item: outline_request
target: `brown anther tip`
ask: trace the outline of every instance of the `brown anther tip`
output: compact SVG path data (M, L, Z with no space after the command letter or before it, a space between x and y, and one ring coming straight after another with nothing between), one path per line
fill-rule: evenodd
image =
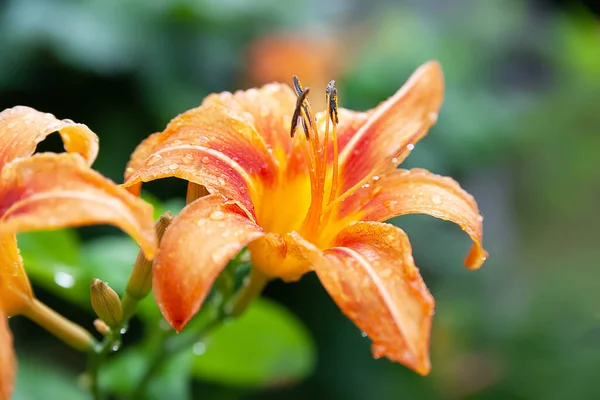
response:
M296 75L293 75L293 83L294 89L297 95L300 96L303 91L303 86L299 79Z
M303 108L309 92L309 88L305 88L307 89L302 90L298 95L296 106L292 117L290 134L292 138L295 136L295 132L297 128L298 122L300 120L304 129L306 137L309 138L308 129L304 119L301 112ZM295 83L297 79L294 75Z
M335 86L335 80L331 80L328 85L326 89L326 95L328 103L329 115L332 122L337 125L339 123L338 110L338 94L337 89Z

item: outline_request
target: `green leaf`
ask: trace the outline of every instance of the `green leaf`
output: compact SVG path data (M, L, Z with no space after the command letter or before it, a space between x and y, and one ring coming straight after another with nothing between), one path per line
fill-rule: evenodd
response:
M80 241L75 231L70 229L21 233L18 236L18 243L27 273L31 281L61 297L73 302L79 303L88 298L89 280L86 271L78 267Z
M18 370L16 382L16 389L11 399L16 400L45 399L78 400L82 399L86 400L89 399L89 395L82 389L78 388L77 383L77 376L57 366L57 363L50 364L28 356L20 356L18 362Z
M136 243L128 237L124 236L109 236L94 240L86 244L82 249L80 262L82 267L87 270L94 278L98 278L108 283L117 293L122 294L124 291L139 249Z
M193 371L194 377L227 385L251 387L287 384L303 379L313 371L316 361L314 344L309 332L298 318L285 308L278 304L263 298L258 298L242 316L218 328L202 343L197 343L194 348L195 353Z

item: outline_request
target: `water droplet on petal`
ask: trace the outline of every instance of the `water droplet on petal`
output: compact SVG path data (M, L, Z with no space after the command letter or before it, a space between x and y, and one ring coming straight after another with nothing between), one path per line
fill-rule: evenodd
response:
M201 160L202 163L207 164L210 162L210 158L206 156L204 156Z
M407 150L411 151L414 150L415 146L414 144L410 143L406 146Z
M224 185L226 184L226 181L224 177L218 177L218 179L217 180L219 184Z
M148 159L147 164L149 165L153 165L159 162L163 159L161 155L157 154L154 154Z
M373 181L377 181L381 178L380 177L376 175L375 176L374 175L372 179Z
M225 219L225 215L222 211L218 210L214 211L210 214L210 219L217 221L220 221Z
M482 222L483 220L483 216L482 215L478 215L477 218L478 221Z
M362 338L363 337L367 337L367 333L363 331L361 333Z
M431 199L434 204L438 204L438 205L442 203L442 199L441 196L437 195L433 195Z
M191 164L194 160L194 156L191 154L187 154L183 157L182 158L182 163L187 164Z
M172 170L177 170L179 168L179 164L175 163L173 163L169 165L169 169Z
M392 269L388 269L390 268L382 270L379 274L381 278L389 278L392 274L393 273Z
M394 164L398 164L398 160L399 162L398 158L394 158L396 157L392 158L391 162Z
M430 121L434 123L437 122L438 117L438 113L434 112L430 112L428 115Z

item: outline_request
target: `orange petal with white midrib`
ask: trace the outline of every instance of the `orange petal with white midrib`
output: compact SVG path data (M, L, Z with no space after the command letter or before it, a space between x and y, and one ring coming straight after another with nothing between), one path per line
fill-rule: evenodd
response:
M58 120L52 114L40 112L34 109L23 106L17 106L0 112L0 169L9 162L17 158L29 156L35 152L37 144L44 140L50 134L58 131L64 143L65 149L69 152L78 153L87 160L88 165L92 164L98 154L98 137L85 125L68 120Z
M16 372L16 360L14 352L12 335L9 329L7 316L2 307L1 299L0 301L0 400L10 400L14 387Z
M163 237L153 265L153 290L158 305L164 317L179 332L199 310L217 277L230 261L245 246L264 235L262 229L252 222L248 217L237 205L226 203L222 196L212 195L198 199L186 206L170 225Z
M359 222L343 230L336 239L333 247L325 251L325 258L314 262L314 268L322 284L343 312L373 341L372 350L374 357L386 357L393 361L401 363L425 376L430 371L429 348L430 333L434 302L414 264L410 243L405 233L400 229L391 225L374 222Z
M60 228L96 224L110 224L121 228L138 242L148 258L152 257L157 246L157 242L153 225L152 206L128 192L88 167L83 158L76 154L62 153L63 154L44 153L13 161L2 170L2 181L0 187L0 234Z
M340 154L340 174L341 186L340 194L362 183L363 179L383 172L396 167L410 152L407 146L412 145L422 138L436 121L438 112L441 106L443 98L443 74L438 62L428 62L415 71L403 87L387 100L369 112L369 117L359 128Z
M394 217L409 214L425 214L455 223L461 227L471 238L474 243L465 261L465 265L470 269L478 269L484 262L489 254L482 248L483 221L476 202L472 196L461 188L457 182L450 178L437 175L423 169L394 170L380 177L378 181L372 183L368 188L362 188L347 200L343 212L351 212L353 208L360 206L359 216L364 220L384 221Z
M254 214L254 204L262 195L264 187L274 185L277 178L277 167L262 138L256 131L250 119L242 114L236 113L220 105L208 104L189 111L173 119L163 133L151 136L136 149L127 171L126 187L133 187L132 191L136 191L136 187L139 183L167 177L178 177L205 186L212 192L217 192L238 202L240 206ZM145 154L145 159L140 161Z
M16 235L12 233L0 235L0 307L6 317L20 314L30 304L33 299L33 295L29 280L23 266L22 260L17 246Z

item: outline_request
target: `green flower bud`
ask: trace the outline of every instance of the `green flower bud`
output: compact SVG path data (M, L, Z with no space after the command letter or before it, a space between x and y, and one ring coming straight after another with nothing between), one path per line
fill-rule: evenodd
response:
M133 266L132 272L129 278L126 289L126 294L135 300L139 301L145 298L149 293L152 287L152 262L146 259L142 251L140 251ZM166 229L173 219L175 217L169 212L165 212L155 223L155 228L159 243Z
M93 279L90 288L91 305L99 318L112 328L119 328L123 320L121 302L117 293L106 283L98 279Z

